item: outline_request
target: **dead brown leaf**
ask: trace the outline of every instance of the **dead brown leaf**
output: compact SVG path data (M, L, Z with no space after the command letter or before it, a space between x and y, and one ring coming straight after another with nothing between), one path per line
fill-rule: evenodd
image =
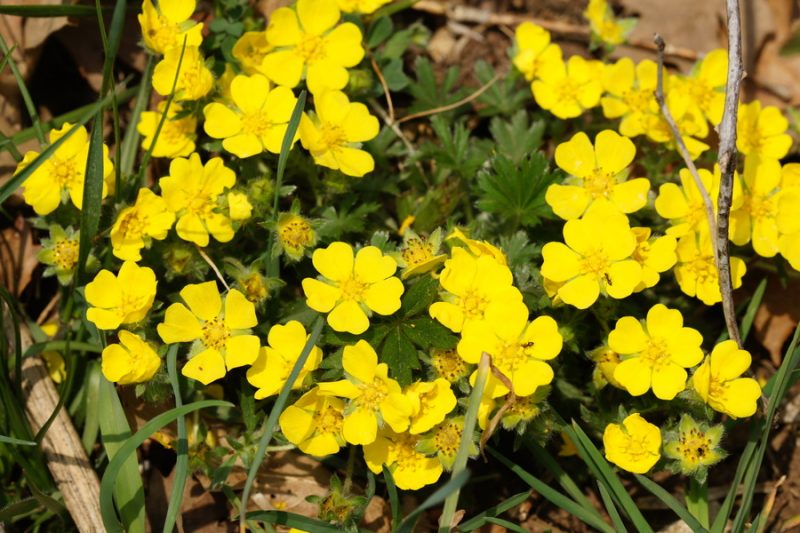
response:
M0 232L0 279L3 285L11 294L18 296L23 292L30 282L34 270L38 264L36 256L42 246L33 244L32 235L32 227L20 214L16 219L13 227L6 228Z
M772 363L777 368L782 361L784 345L793 333L800 319L800 300L786 296L790 294L796 294L800 287L800 280L791 280L787 287L783 287L777 278L771 277L768 281L767 289L762 302L756 314L753 325L755 336L765 349L769 352Z

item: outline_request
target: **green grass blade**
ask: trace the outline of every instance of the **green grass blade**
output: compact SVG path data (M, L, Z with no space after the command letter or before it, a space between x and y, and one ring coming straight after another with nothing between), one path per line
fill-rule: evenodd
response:
M518 533L528 533L530 532L519 525L514 523L507 520L501 519L494 517L487 518L487 522L504 527L508 530Z
M740 331L742 342L745 342L749 334L757 311L764 297L768 279L766 277L761 280L748 304L747 308L741 322Z
M757 435L761 433L753 430L751 436L742 453L732 482L729 486L728 492L710 528L711 533L723 533L734 506L741 481L755 452L757 444Z
M709 513L708 486L706 482L699 484L696 478L690 477L688 490L686 494L686 508L691 516L695 517L701 527L707 530L709 526Z
M645 476L636 474L635 476L638 482L647 490L673 511L676 515L686 523L693 532L698 533L707 533L706 527L702 526L695 516L694 516L671 494L663 488Z
M397 527L400 522L400 515L401 511L398 492L391 471L384 464L382 468L385 482L386 482L391 512L391 520L392 527Z
M4 524L10 524L17 518L26 516L42 508L37 499L33 497L28 497L12 503L0 510L0 523Z
M468 480L470 475L469 471L465 469L461 471L456 475L451 477L448 481L428 497L425 501L409 514L406 517L396 530L396 533L411 533L420 514L426 510L443 502L454 493L458 493Z
M476 379L468 400L459 447L452 468L451 478L455 478L466 469L470 451L473 445L473 437L477 423L478 413L490 371L490 359L488 354L484 352L481 357L477 370ZM455 490L446 499L439 522L439 533L450 531L453 518L458 504L459 490Z
M6 436L0 435L0 443L15 445L28 446L38 446L37 442L33 441L24 440Z
M78 284L83 284L84 280L86 263L92 247L92 242L98 231L102 205L102 194L104 179L103 120L102 111L98 111L91 131L84 185L82 205L80 216L79 254L76 270L76 277Z
M97 15L94 7L81 5L6 5L0 7L0 15L8 15L32 18L46 18L70 16L75 17L85 17Z
M29 357L35 355L48 351L64 352L68 347L70 351L86 353L96 353L98 354L102 352L102 348L94 344L83 342L60 340L36 343L30 346L24 353L23 358Z
M86 377L86 410L83 430L81 438L84 449L89 453L94 446L100 431L99 421L100 411L99 399L101 382L104 378L101 372L100 364L96 360L90 362L87 368Z
M626 532L627 530L613 500L604 485L598 480L597 484L599 493L606 509L617 532Z
M181 506L183 498L185 484L189 474L189 460L186 421L184 416L180 416L177 420L177 435L178 439L176 448L177 456L174 481L163 529L163 533L171 533L174 529ZM177 358L178 344L173 344L167 352L167 369L175 400L175 405L178 409L183 406L180 388L179 376L177 370Z
M235 407L229 402L214 400L204 400L185 405L179 408L174 408L158 415L148 422L132 436L121 442L115 455L108 465L101 481L100 492L100 507L103 520L103 524L108 532L119 533L125 531L117 518L113 503L112 492L120 473L128 459L133 458L135 463L135 451L140 445L157 431L178 418L192 412L209 407Z
M137 128L141 115L147 108L149 101L151 91L152 75L155 63L154 56L148 55L142 78L131 115L129 125L123 138L120 158L119 163L120 171L123 176L128 176L132 173L135 162L139 144L140 136Z
M273 202L272 221L277 223L280 197L283 179L288 158L302 116L306 101L307 95L305 89L299 95L288 124L286 132L283 139L279 156ZM269 277L279 277L280 264L277 256L273 258L273 248L275 240L275 230L273 229L269 234L267 246L264 256L270 258L266 263L266 275Z
M22 76L11 54L10 50L2 36L0 34L0 50L6 57L10 68L14 76L22 98L31 120L38 139L41 145L46 144L46 139L40 121L38 113Z
M267 447L272 439L280 414L282 413L291 390L292 385L296 380L320 334L324 324L323 316L317 316L308 339L289 376L283 386L263 426L263 433L260 440L258 449L248 470L248 476L242 494L240 512L240 530L245 531L246 510L253 484L259 468L266 454Z
M588 510L528 472L518 465L491 447L485 448L489 454L498 460L529 485L533 489L546 499L555 505L561 508L590 526L606 533L614 533L614 529L598 516L596 509L592 508Z
M104 518L110 514L116 517L114 509L115 500L127 532L145 532L144 490L136 455L122 455L122 449L131 439L130 429L114 384L102 378L100 388L100 427L103 444L110 462L103 480L105 486L101 488L101 513ZM109 471L113 472L114 484L106 483ZM103 507L104 495L106 499L105 508Z
M481 527L487 523L490 519L494 518L508 510L516 506L521 504L529 499L531 494L529 490L515 495L508 498L502 502L487 509L459 525L459 530L465 533L472 531Z
M652 529L635 503L625 489L620 480L612 468L579 425L573 421L572 426L566 426L565 430L573 441L581 456L600 482L604 484L612 497L622 510L628 517L639 532L644 533L652 533Z
M247 520L254 520L276 525L282 525L288 527L297 528L306 531L310 531L324 533L337 533L341 531L341 528L327 523L298 514L282 511L271 510L269 511L257 511L251 512L246 515Z

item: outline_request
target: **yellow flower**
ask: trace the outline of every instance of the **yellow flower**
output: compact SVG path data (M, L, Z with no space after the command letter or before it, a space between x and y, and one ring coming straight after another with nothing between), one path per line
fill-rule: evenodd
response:
M633 316L625 316L617 321L615 329L609 334L608 341L609 347L621 356L622 360L614 371L614 377L632 396L641 396L651 389L657 398L664 400L672 400L679 392L684 391L688 375L684 368L693 367L703 359L702 336L696 329L683 326L683 318L679 310L668 308L662 304L657 304L648 311L645 326Z
M28 177L23 186L23 197L26 203L32 206L37 215L43 216L52 212L63 202L70 200L78 209L82 208L83 194L89 146L88 133L84 126L79 126L77 130L70 136ZM113 165L109 159L107 146L103 145L103 176L102 199L109 193L109 185L114 180ZM54 143L68 132L73 125L65 122L59 130L54 129L49 132L49 143ZM39 156L38 152L28 151L18 166L15 175L20 172Z
M491 257L499 264L503 266L507 266L507 259L505 253L499 248L484 240L477 240L469 238L460 228L456 227L451 232L445 239L447 241L455 240L459 241L465 245L470 254L477 258L484 255Z
M168 110L168 114L157 137L152 153L152 157L165 157L169 158L186 157L195 150L195 144L197 124L197 119L191 113L176 119L176 116L184 114L184 109L178 102L172 102ZM166 101L158 102L157 111L146 111L141 114L137 129L144 138L142 142L142 149L147 151L151 147L164 112Z
M571 56L567 62L555 62L540 66L537 72L539 79L533 81L532 86L533 94L538 105L561 119L577 117L586 110L598 105L602 91L601 81L593 73L592 68L586 60L578 56Z
M251 217L253 208L246 193L238 192L228 192L227 197L229 216L232 221L240 221L249 219Z
M589 20L592 33L592 35L598 38L604 43L614 46L624 43L636 23L636 19L616 19L611 8L608 4L607 0L589 0L589 4L584 12L584 16Z
M723 425L718 425L709 428L706 424L697 423L690 415L682 414L677 432L668 433L664 447L664 453L666 457L678 461L680 473L687 476L699 474L703 477L705 469L717 463L725 457L725 453L718 448L723 434Z
M426 435L422 437L416 450L426 455L435 455L446 471L450 471L456 458L459 449L464 427L464 417L447 418L435 427ZM472 441L468 457L476 457L479 452L477 445Z
M534 394L539 388L549 384L554 376L552 368L546 362L556 357L561 350L563 341L555 321L550 316L541 316L528 323L528 310L524 303L517 301L501 306L495 306L488 309L483 320L472 322L464 327L457 351L465 361L472 364L478 363L483 352L487 353L491 356L492 364L512 382L514 393L518 396L528 396ZM489 380L494 386L493 398L508 394L508 388L492 375Z
M636 152L635 147L631 141L611 130L603 130L597 135L594 147L585 133L581 132L574 135L570 141L559 144L555 151L555 163L570 176L564 181L565 185L553 184L548 187L545 199L559 217L568 220L580 217L592 203L599 200L608 201L622 213L633 213L645 206L650 185L649 180L642 178L627 180L627 168L633 160Z
M438 459L429 457L416 450L420 441L420 436L406 433L397 433L393 431L385 430L377 438L374 442L364 446L364 457L368 467L375 474L382 472L383 464L389 469L397 487L402 490L417 490L438 481L443 471L442 465Z
M139 336L122 329L118 334L119 343L109 344L102 352L102 373L109 381L125 385L142 383L150 380L161 367L161 359L149 344Z
M250 334L250 329L257 325L254 305L238 290L232 289L225 295L224 304L214 281L186 285L179 293L185 304L175 302L167 308L163 322L156 327L159 335L166 344L198 341L195 355L183 366L182 374L206 385L225 376L227 370L247 365L252 365L258 356L260 344L258 337Z
M634 66L633 60L627 57L619 59L615 64L605 66L603 79L606 93L600 100L605 118L621 118L619 132L627 137L634 137L645 134L648 130L653 117L658 115L660 111L654 95L657 84L657 64L650 60L644 60Z
M228 189L235 185L236 177L232 170L224 166L222 159L218 157L213 158L203 165L198 154L194 153L188 158L175 158L170 165L170 174L159 181L163 197L169 210L176 214L177 218L176 230L180 238L205 248L209 242L209 232L218 242L228 242L233 238L234 232L230 219L220 212L218 205L220 196Z
M708 305L713 305L722 301L719 286L718 272L715 261L712 244L708 237L699 237L693 232L679 239L676 249L677 257L677 262L674 268L675 277L682 291L689 296L696 297ZM735 289L741 286L742 279L746 271L746 265L740 257L730 257L732 287Z
M793 187L781 188L781 165L776 159L763 159L756 155L750 155L745 158L744 178L745 190L743 201L740 209L734 210L731 214L731 240L739 246L751 241L755 253L765 257L773 257L779 252L781 235L794 233L800 231L800 219L796 216L800 205L800 189Z
M451 383L456 383L461 379L470 373L470 368L458 354L457 349L450 349L446 350L438 349L434 349L431 354L430 359L430 364L436 376L444 379Z
M137 261L141 259L141 249L150 243L151 239L163 240L176 219L174 213L168 210L166 202L149 189L141 188L137 196L136 203L132 206L124 208L119 214L111 230L110 238L112 243L114 256L124 260Z
M260 74L255 74L251 76L239 75L234 78L230 87L233 106L230 107L218 102L213 102L205 106L204 111L205 118L204 129L212 138L223 139L222 145L225 150L241 158L249 157L266 151L277 154L281 152L281 147L291 115L297 100L290 88L282 87L270 88L269 80Z
M394 275L397 267L395 259L385 255L376 246L368 246L359 250L355 257L351 246L343 242L334 242L325 249L316 249L312 256L312 262L317 271L322 275L321 279L306 278L301 282L309 307L321 313L328 313L327 322L335 331L344 331L359 335L369 328L369 314L373 312L383 315L391 315L400 308L400 297L404 291L403 283Z
M292 213L280 213L277 224L277 241L282 251L291 259L297 261L304 257L306 250L314 247L317 242L317 237L316 233L308 220L300 215Z
M152 80L153 87L157 93L163 96L167 96L171 93L174 83L175 87L175 99L180 100L197 100L205 96L213 88L214 78L211 72L207 67L204 59L198 47L186 45L185 50L181 47L172 48L165 52L165 56L155 67ZM180 72L177 71L180 60ZM181 60L182 50L184 55Z
M416 217L413 215L407 215L403 220L400 226L397 231L398 236L403 237L408 230L409 230L416 220Z
M660 451L662 440L660 430L657 426L649 423L638 413L634 413L624 419L622 425L616 424L610 424L605 428L603 439L606 459L626 471L639 474L643 474L650 470L660 459Z
M792 144L792 139L786 132L788 128L788 121L776 106L766 106L762 108L761 102L757 100L747 104L740 104L737 127L737 147L739 151L746 155L756 154L764 158L779 159L787 155Z
M315 106L316 114L314 118L303 114L299 127L299 133L302 145L309 151L318 165L340 171L348 176L361 177L374 170L374 160L368 152L360 149L362 143L375 138L379 131L379 124L376 118L370 114L366 106L361 103L351 103L346 95L339 91L329 91L315 98Z
M694 160L710 147L699 139L706 139L709 133L708 123L701 110L693 102L689 96L683 92L674 90L667 93L666 98L667 106L683 139L690 156ZM667 144L672 150L677 150L674 139L672 130L660 112L648 116L649 123L646 129L647 137L655 142Z
M683 77L676 77L674 87L676 91L680 91L688 95L692 105L697 107L708 120L715 126L721 122L724 108L725 95L724 91L727 79L727 71L728 65L727 50L721 49L715 49L710 52L694 66L689 76Z
M58 225L51 225L49 239L42 239L42 248L37 255L38 261L49 266L45 269L44 276L56 275L61 285L68 285L72 279L79 255L79 234L71 227L63 228Z
M346 379L335 382L320 383L318 387L321 395L330 395L350 399L350 405L345 411L343 426L343 436L348 443L366 445L375 442L379 428L386 424L398 433L409 428L409 418L412 413L412 403L402 392L399 384L388 376L388 367L386 363L378 363L377 355L371 345L364 340L360 340L354 345L344 347L342 361Z
M551 387L545 386L537 389L535 393L531 395L522 397L515 397L513 401L508 404L508 408L502 416L501 421L503 428L507 430L515 430L522 432L527 425L542 413L542 403L549 393Z
M281 430L288 441L298 446L301 451L310 455L319 456L325 456L337 453L345 443L342 433L344 418L344 402L339 398L320 394L319 388L314 388L305 394L292 405L288 406L280 416L279 421Z
M122 324L131 324L136 323L144 319L151 307L155 299L157 281L153 270L147 267L141 267L131 261L124 261L116 277L111 271L103 269L95 277L85 288L85 296L89 306L85 316L101 330L112 330L117 328Z
M243 33L232 48L232 55L239 63L243 72L248 75L252 75L258 73L265 74L262 68L262 63L265 56L275 48L269 44L264 31L251 31Z
M196 0L159 0L157 9L150 0L144 0L141 13L137 16L142 29L142 36L145 46L154 53L163 54L172 48L176 47L180 49L185 39L187 47L196 47L201 44L203 24L196 24L191 18L196 6Z
M283 325L278 324L273 326L268 333L268 345L261 348L258 356L247 373L247 378L251 385L258 389L255 394L255 399L262 399L279 393L300 356L309 337L304 327L300 322L292 320ZM322 350L314 345L306 361L292 387L293 391L301 387L309 374L318 367L322 357Z
M669 235L651 238L651 229L647 227L636 227L632 228L637 240L637 245L632 256L642 267L642 281L634 290L638 292L656 285L660 279L660 274L672 268L677 261L676 250L677 242L675 238Z
M562 443L558 453L558 457L565 457L578 456L579 454L577 448L572 440L566 432L562 431L559 433L562 440Z
M547 30L531 22L524 22L515 29L515 52L512 62L523 75L527 81L532 82L538 75L541 70L556 67L563 62L561 48L556 44L551 42L551 35Z
M429 309L430 316L457 333L468 327L473 322L482 320L489 309L495 306L502 307L522 300L522 295L513 285L513 275L508 267L497 263L491 256L483 255L476 258L463 248L457 247L452 250L452 257L445 262L445 267L439 278L441 287L446 291L441 295L442 301L434 302Z
M593 372L593 382L597 389L601 389L608 384L620 389L625 389L614 377L614 373L621 360L620 355L608 346L603 345L588 353L589 357L595 362L595 368Z
M689 233L696 232L703 236L708 236L709 228L705 205L700 192L689 170L684 168L679 171L681 187L674 183L666 183L661 185L655 203L656 210L659 215L669 220L672 225L667 231L668 235L678 238ZM711 198L715 216L717 212L717 200L719 192L721 178L719 166L715 164L713 175L708 169L698 169L698 174L705 190ZM737 175L734 179L734 184L732 202L732 211L738 210L742 203L742 192Z
M757 411L757 402L761 395L761 389L757 381L751 378L740 377L751 366L751 355L745 350L739 349L735 341L727 340L716 345L711 353L694 373L691 380L691 386L703 401L715 410L734 418L742 418L751 416Z
M443 421L447 415L456 407L457 401L448 381L440 377L431 382L417 382L408 386L405 391L406 398L410 401L412 408L410 420L409 433L414 434L424 433Z
M352 13L371 14L384 5L391 2L393 0L337 0L337 4L340 10L345 13Z
M398 264L402 269L401 279L405 280L412 276L430 272L446 261L447 254L439 254L442 240L441 228L437 228L429 237L420 237L411 229L404 230L403 243L396 257Z
M559 285L556 291L561 300L580 309L585 309L592 305L602 293L618 300L629 296L642 280L642 267L632 256L636 249L636 236L631 230L626 216L595 203L581 219L570 220L564 225L563 232L566 244L558 242L548 242L542 249L543 263L540 271L544 278Z
M272 13L266 31L266 39L278 50L265 56L261 69L276 83L293 88L305 77L310 93L320 95L326 91L344 89L349 79L347 68L356 66L364 56L361 31L355 24L348 22L339 24L340 12L335 2L328 0L298 0L294 9L287 7L281 7Z

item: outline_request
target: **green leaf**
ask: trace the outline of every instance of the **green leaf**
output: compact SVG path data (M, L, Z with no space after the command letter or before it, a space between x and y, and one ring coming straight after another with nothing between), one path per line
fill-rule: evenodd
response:
M25 446L38 446L37 442L33 441L24 440L6 436L0 435L0 443L7 444Z
M380 17L371 23L367 34L366 43L367 48L373 49L382 43L391 36L394 28L391 18L387 17Z
M754 292L746 309L745 314L742 319L740 330L741 339L743 343L746 341L754 321L756 313L763 299L767 285L768 278L764 277L759 284Z
M417 282L413 282L405 293L403 294L401 302L401 310L404 316L411 317L416 315L426 310L434 301L437 298L439 290L439 281L429 276L418 277Z
M449 479L448 482L443 485L428 497L423 503L410 513L406 517L396 530L396 533L411 533L415 523L419 515L426 510L442 502L452 494L460 490L465 485L470 476L469 470L463 470Z
M406 386L412 382L412 370L419 369L420 365L419 358L416 349L413 344L402 332L401 328L397 327L392 329L389 333L383 345L380 355L381 362L387 363L389 370L389 374L402 386Z
M519 77L512 73L498 79L482 94L478 97L477 102L484 105L478 111L480 116L503 115L509 115L524 107L526 102L530 99L530 90L528 84L519 83ZM482 86L488 84L496 75L495 70L483 60L475 62L474 75Z
M449 329L438 322L428 317L422 317L402 323L401 331L415 344L424 350L432 347L444 350L454 348L458 342L458 337L452 333Z
M398 491L391 472L386 465L382 465L382 471L385 483L386 483L389 500L392 519L391 523L393 528L396 528L400 522L400 517L402 510L400 506Z
M407 87L410 81L404 70L404 63L402 59L398 58L393 58L383 65L381 69L382 74L388 86L391 91L400 91Z
M77 275L78 283L83 283L86 262L91 251L93 238L97 237L102 206L102 193L104 181L104 155L103 132L103 120L102 111L98 111L92 128L88 153L80 221L79 255L77 266Z
M466 533L481 527L491 518L495 517L521 504L529 499L531 494L529 490L512 496L500 503L489 508L459 525L459 530Z
M497 144L497 151L511 160L514 165L520 165L526 157L539 149L542 145L545 128L545 122L540 120L530 123L528 114L525 109L520 109L508 121L496 117L491 120L489 127L491 133Z
M520 165L515 165L513 161L499 154L492 162L491 170L481 172L478 177L479 199L477 204L480 209L497 215L500 219L509 221L513 227L520 225L532 227L540 223L541 219L552 216L550 208L545 201L545 194L549 185L555 181L556 175L549 171L546 157L540 153L534 153L522 161Z
M437 81L431 62L423 56L418 56L413 67L417 77L408 87L408 91L415 100L408 110L408 114L413 114L421 111L425 111L455 103L462 99L469 93L467 89L458 85L459 71L458 67L450 67L445 74L440 85ZM449 118L453 118L455 109L436 116Z
M422 161L433 159L439 166L452 172L466 180L472 180L478 169L484 165L490 154L493 144L488 139L473 139L463 121L458 121L454 123L444 116L440 114L431 118L431 125L439 141L439 146L429 141L424 143L412 159Z
M321 222L317 232L319 236L328 240L340 240L345 234L354 233L358 233L363 231L369 215L381 209L381 204L368 202L355 205L355 200L340 204L338 207L332 206L327 207L321 214Z
M675 513L679 518L683 520L692 531L696 533L707 533L707 529L701 525L695 517L669 492L645 476L636 474L635 476L637 480L641 485L655 496Z
M189 474L189 456L186 421L184 415L177 418L177 444L176 448L177 458L174 471L175 475L164 524L162 529L163 533L172 533L180 511L183 499L185 484ZM167 353L167 369L174 396L176 408L181 408L183 405L177 368L177 360L178 344L172 344Z
M301 515L284 511L269 510L271 511L256 511L247 513L246 520L261 521L266 523L285 526L291 528L297 528L303 531L310 531L324 533L336 533L342 531L340 527Z

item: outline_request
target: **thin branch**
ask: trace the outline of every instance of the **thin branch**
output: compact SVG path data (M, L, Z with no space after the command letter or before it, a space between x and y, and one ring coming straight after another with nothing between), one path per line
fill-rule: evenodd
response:
M736 319L730 265L729 242L729 220L732 201L737 155L736 141L737 133L737 117L741 82L744 76L742 57L742 45L739 0L726 0L728 27L728 67L724 113L718 130L719 140L718 162L721 174L721 179L718 200L718 211L716 241L716 256L719 282L725 319L730 338L736 341L740 348L742 344Z
M225 280L224 277L219 269L212 259L210 258L200 246L195 246L198 253L209 266L223 285L225 289L229 291L230 287Z
M407 121L448 111L454 109L471 102L476 99L500 79L501 74L497 73L487 83L471 94L460 100L451 104L411 114L396 120L397 124L403 123Z
M710 235L716 235L716 224L712 200L700 177L696 166L691 157L676 123L668 107L664 92L664 57L665 43L661 35L655 34L654 39L658 52L657 86L655 96L663 116L671 131L679 152L687 167L702 198L704 204ZM716 248L713 237L711 243Z
M498 368L490 362L490 367L492 374L510 391L505 402L490 421L487 427L483 432L480 438L480 451L482 458L486 459L484 451L486 444L493 434L505 413L510 409L517 400L511 380Z
M387 104L388 112L388 123L395 123L395 115L393 103L390 91L387 83L372 53L369 54L371 65L382 87Z

